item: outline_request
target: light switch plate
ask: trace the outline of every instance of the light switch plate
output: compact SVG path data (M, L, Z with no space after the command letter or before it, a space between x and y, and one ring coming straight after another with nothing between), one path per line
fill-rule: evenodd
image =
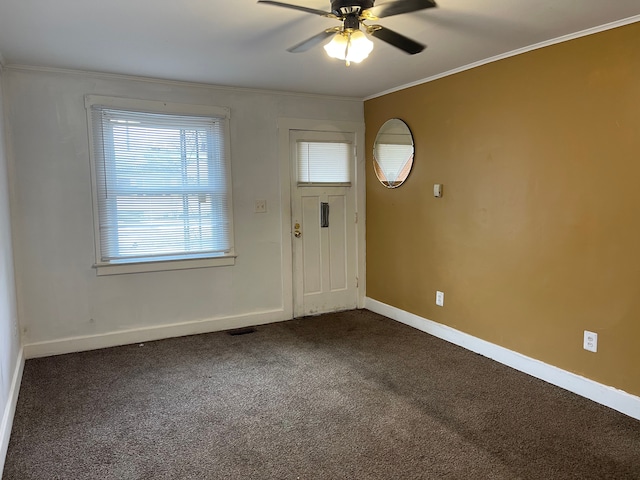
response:
M256 200L255 203L255 213L266 213L267 209L266 202L266 200Z

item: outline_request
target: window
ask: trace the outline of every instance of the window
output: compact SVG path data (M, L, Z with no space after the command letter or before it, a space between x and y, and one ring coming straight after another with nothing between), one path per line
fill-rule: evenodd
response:
M307 141L297 140L297 176L299 185L310 184L331 184L350 185L350 161L353 145L349 143L337 142L329 142Z
M87 102L91 135L96 222L96 265L100 274L234 264L228 133L228 113L225 109L89 96Z

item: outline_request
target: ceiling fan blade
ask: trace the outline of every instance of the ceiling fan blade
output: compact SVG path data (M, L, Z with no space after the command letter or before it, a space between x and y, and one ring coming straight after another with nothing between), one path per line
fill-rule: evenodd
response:
M378 18L382 18L400 14L408 13L438 6L434 0L399 0L401 1L390 2L377 5L362 12L362 16L368 20L374 20Z
M388 43L397 48L402 50L411 55L419 53L424 50L426 46L415 41L405 36L386 28L380 26L376 26L373 28L369 27L369 33L373 36L383 41Z
M313 14L330 18L338 18L334 14L320 10L310 8L302 6L285 3L276 1L264 0L258 0L258 3L268 4L297 10Z
M295 45L287 50L292 53L299 53L304 52L310 49L328 38L336 33L341 27L334 27L336 28L328 29Z

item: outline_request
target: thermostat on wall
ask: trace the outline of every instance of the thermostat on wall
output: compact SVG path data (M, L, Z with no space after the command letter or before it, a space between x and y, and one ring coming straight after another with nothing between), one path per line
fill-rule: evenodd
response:
M438 198L442 197L442 184L434 184L433 191L434 197Z

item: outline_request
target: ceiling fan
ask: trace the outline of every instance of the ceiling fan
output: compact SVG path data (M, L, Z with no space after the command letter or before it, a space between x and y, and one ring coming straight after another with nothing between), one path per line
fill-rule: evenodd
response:
M401 34L379 25L367 25L364 21L375 21L381 18L432 8L437 6L434 0L401 0L374 5L374 0L331 0L331 11L329 12L307 7L275 1L265 0L258 0L258 2L297 10L341 21L342 25L327 29L295 45L287 50L293 53L304 52L332 36L332 40L324 47L328 55L345 61L348 67L351 62L358 63L368 56L374 45L360 29L361 25L367 34L377 38L412 55L421 52L426 46Z

